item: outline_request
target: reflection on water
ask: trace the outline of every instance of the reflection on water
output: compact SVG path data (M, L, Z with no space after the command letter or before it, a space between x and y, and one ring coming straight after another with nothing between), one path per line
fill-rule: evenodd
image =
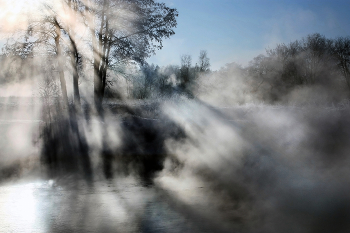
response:
M124 179L111 183L100 183L96 182L93 187L86 186L84 182L77 182L73 184L63 185L53 181L39 181L28 183L1 185L0 190L0 232L121 232L197 232L196 227L184 216L178 211L168 202L166 197L158 192L155 187L141 187L138 183L131 179Z
M37 232L43 232L42 224L38 215L38 211L37 207L38 203L38 199L36 198L34 193L39 184L40 183L30 183L28 184L6 186L0 187L0 217L1 221L0 223L1 227L0 230L4 232L31 232L34 230Z

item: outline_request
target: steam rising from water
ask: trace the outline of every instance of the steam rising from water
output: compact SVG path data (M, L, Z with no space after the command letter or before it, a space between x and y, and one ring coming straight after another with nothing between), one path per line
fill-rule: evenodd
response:
M221 229L229 231L230 227L242 227L249 232L278 232L285 231L289 232L330 231L345 232L349 227L347 220L350 215L348 192L349 176L348 172L349 160L348 156L349 122L346 117L349 113L349 109L304 108L261 106L252 105L213 110L211 106L191 102L180 106L166 107L167 111L185 130L187 138L181 142L170 140L167 144L169 152L175 155L182 164L181 168L176 168L169 162L156 180L161 186L174 191L178 199L193 205L210 206L210 211L193 211L197 214L220 223ZM202 195L205 201L201 203L189 198L186 189L197 186L205 189L194 189L192 195Z
M79 158L82 154L77 136L65 130L68 123L57 114L52 122L50 135L40 135L40 129L47 127L38 114L31 118L22 118L30 115L26 109L35 107L28 104L16 105L4 104L1 127L4 133L1 141L6 145L2 157L2 172L9 178L33 176L42 176L62 180L64 187L73 181L68 178L74 175L103 185L105 176L116 179L129 175L154 180L156 189L165 194L175 206L180 206L179 213L194 222L205 222L205 228L210 231L229 232L233 229L249 232L289 232L330 231L343 232L349 229L348 220L350 214L348 193L349 181L349 129L350 123L348 119L349 109L346 105L317 107L273 106L251 104L221 108L212 106L198 101L183 99L154 103L152 118L145 110L153 104L137 105L129 108L133 115L122 110L124 105L116 104L109 105L104 123L90 114L89 120L78 119L86 136L87 157ZM103 144L103 137L107 137L108 147ZM41 171L39 175L36 171L39 167ZM100 157L103 153L108 157Z

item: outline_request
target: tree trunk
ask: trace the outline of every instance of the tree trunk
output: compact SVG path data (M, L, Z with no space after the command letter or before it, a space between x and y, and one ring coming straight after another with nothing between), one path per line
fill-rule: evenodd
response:
M81 112L81 105L79 87L79 83L78 66L78 62L79 56L76 45L73 39L70 37L72 48L71 60L73 72L73 81L74 99L74 105L79 114L80 110Z
M94 62L94 100L97 111L101 111L102 109L103 91L103 86L101 74L99 67L99 60L101 59L96 59L95 57Z
M108 43L106 39L108 31L108 18L105 19L105 12L108 7L108 0L104 0L100 28L98 35L98 40L96 40L95 33L94 29L91 30L93 46L94 54L94 98L96 110L101 114L102 108L102 103L104 95L105 81L107 67L106 62L106 46Z
M64 65L62 61L62 52L59 40L60 40L61 36L61 33L60 28L57 22L58 21L55 21L55 25L56 33L55 42L57 53L58 65L58 69L61 87L62 94L64 106L66 108L68 108L69 103L68 102L68 97L67 92L66 83L64 75L63 67Z
M102 108L102 98L103 100L102 89L103 85L102 84L102 80L100 68L101 59L100 48L100 44L101 42L96 39L94 29L91 29L93 47L93 51L94 59L93 63L94 71L94 100L97 111L100 111Z

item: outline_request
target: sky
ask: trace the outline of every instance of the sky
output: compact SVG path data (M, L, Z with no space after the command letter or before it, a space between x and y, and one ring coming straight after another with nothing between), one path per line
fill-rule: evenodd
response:
M350 0L344 0L156 0L178 10L179 14L177 27L175 29L175 35L163 41L164 48L148 59L148 63L153 63L160 66L171 64L179 65L181 55L191 55L193 66L198 61L198 57L201 50L206 50L210 59L212 70L218 70L226 64L234 62L246 66L252 59L260 54L264 54L266 48L273 48L279 43L289 43L313 33L320 33L328 38L350 35ZM0 0L0 5L2 9L8 8L10 15L15 15L19 5L32 6L39 4L40 0L18 0L16 5L7 0ZM19 25L18 18L2 17L5 12L0 9L0 26L1 30L14 24ZM0 39L0 48L5 41Z
M264 54L266 48L273 48L279 43L288 43L314 33L319 33L329 38L350 35L350 0L214 0L159 0L178 10L179 14L177 27L174 35L163 41L164 48L148 59L148 63L152 63L162 66L173 64L179 65L181 55L187 54L192 56L193 65L197 62L200 51L206 50L210 59L212 70L216 70L228 63L234 62L245 66L251 60L259 54Z

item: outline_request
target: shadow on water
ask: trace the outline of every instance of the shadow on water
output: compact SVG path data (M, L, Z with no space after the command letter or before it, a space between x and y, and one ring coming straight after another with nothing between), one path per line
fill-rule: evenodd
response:
M41 136L42 140L41 159L42 163L46 166L49 178L54 178L69 175L83 175L87 182L91 183L93 178L93 174L91 162L89 154L89 148L84 131L78 120L74 107L70 106L69 115L66 115L64 109L61 109L59 105L56 105L55 112L48 112L44 118L46 121L41 130L42 132Z
M100 157L100 165L104 177L108 180L113 179L116 173L120 175L137 175L145 185L150 185L155 174L163 169L164 160L167 156L167 152L165 146L165 142L170 138L178 140L185 137L185 133L176 123L166 116L158 114L156 119L143 116L144 111L143 107L136 107L122 106L122 108L114 109L111 113L117 115L121 113L117 111L128 111L128 114L120 118L109 120L106 113L100 114L97 119L99 119L98 125L102 135L99 149ZM46 166L49 178L71 175L83 176L90 183L93 179L93 168L91 154L94 146L90 145L87 138L91 136L88 129L92 121L85 121L97 116L91 116L91 112L85 111L85 116L79 117L75 111L74 106L70 108L68 117L64 115L62 109L57 105L55 110L47 113L45 117L47 120L42 129L42 141L41 160ZM120 141L118 146L113 145L109 138L112 123L120 125L114 132L118 136Z
M123 119L121 127L123 133L121 146L118 152L118 161L121 161L122 167L130 167L135 171L137 171L138 175L147 183L151 182L155 173L162 170L164 161L167 155L167 152L165 146L165 142L170 138L178 140L185 137L185 135L181 128L169 119L164 118L154 119L146 119L139 117L130 116Z

